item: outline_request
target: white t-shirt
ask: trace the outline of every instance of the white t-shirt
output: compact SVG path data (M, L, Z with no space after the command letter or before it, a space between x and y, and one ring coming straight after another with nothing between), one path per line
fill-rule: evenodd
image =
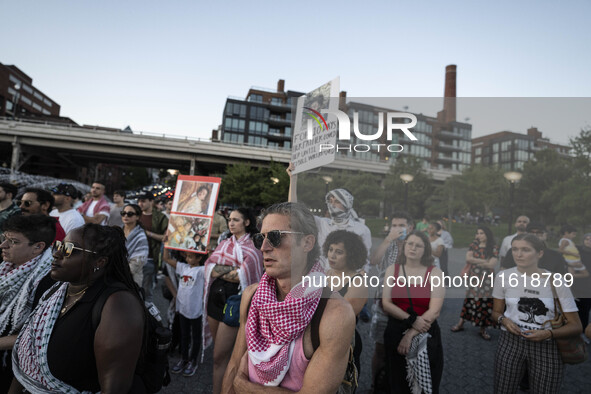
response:
M498 273L495 279L492 297L505 300L506 308L504 315L515 323L523 331L528 330L551 329L550 324L546 322L554 318L555 314L554 303L551 282L555 277L551 277L546 285L546 276L540 276L540 283L532 284L532 276L525 276L514 267ZM578 311L570 288L564 285L564 280L561 286L555 286L560 303L564 312L574 312ZM513 282L517 282L517 286L510 286ZM543 272L550 273L549 271L541 269Z
M441 245L443 245L445 249L445 244L442 238L443 237L438 237L435 241L431 242L430 241L431 248L433 252ZM433 265L439 268L441 268L440 266L440 262L439 257L437 257L433 255L434 260Z
M176 271L179 278L176 306L177 311L186 318L191 319L196 319L200 317L203 311L204 277L204 272L205 268L201 266L192 267L185 263L177 262Z
M507 236L503 239L501 246L499 250L499 256L500 258L504 258L511 247L511 243L513 239L517 236L517 232L515 234Z
M350 220L344 225L334 225L331 218L325 218L314 216L318 231L318 243L322 256L322 247L329 233L338 230L344 230L355 233L361 237L365 246L366 246L368 253L368 259L372 244L370 229L362 222Z
M50 216L58 218L60 224L64 230L67 235L71 230L79 227L84 226L85 222L82 216L79 212L72 208L72 209L62 212L60 212L56 209L54 209L50 212Z

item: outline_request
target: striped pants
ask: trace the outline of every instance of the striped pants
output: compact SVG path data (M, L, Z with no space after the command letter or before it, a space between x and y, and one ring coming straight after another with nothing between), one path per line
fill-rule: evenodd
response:
M538 342L532 342L506 331L501 332L495 358L494 393L502 394L515 393L525 372L526 368L529 374L530 392L535 393L558 393L563 379L564 366L554 340Z

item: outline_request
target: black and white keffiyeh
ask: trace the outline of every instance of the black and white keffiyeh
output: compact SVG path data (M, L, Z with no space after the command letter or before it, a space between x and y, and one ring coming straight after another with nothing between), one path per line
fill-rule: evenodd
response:
M334 189L326 195L325 199L329 213L334 224L346 224L350 220L358 220L358 216L356 212L353 208L353 204L354 198L347 190L343 189ZM344 210L339 209L335 207L329 202L331 196L340 202L343 206Z
M427 340L432 336L428 333L420 333L413 338L410 347L409 351L406 357L407 365L407 380L412 393L415 394L419 394L423 393L428 394L432 394L432 384L430 367L428 354L427 351Z

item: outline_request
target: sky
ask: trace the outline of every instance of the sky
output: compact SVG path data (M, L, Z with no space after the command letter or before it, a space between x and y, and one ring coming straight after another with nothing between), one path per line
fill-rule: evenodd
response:
M199 1L82 1L0 0L2 12L0 62L17 66L32 78L35 86L61 105L61 115L69 117L78 123L123 128L129 125L133 130L208 139L221 122L227 96L245 97L252 85L276 89L278 79L285 79L286 89L307 92L339 76L341 89L350 97L416 97L441 98L444 90L445 65L457 64L457 97L547 97L578 98L591 96L591 23L591 1L518 1L423 1L419 2L375 1L363 3L350 1L309 1L289 2L267 1L227 1L219 3ZM457 117L474 119L473 137L494 131L509 130L525 133L527 127L536 126L553 141L565 143L591 122L591 105L588 99L571 99L561 105L576 101L576 116L568 116L572 124L553 126L539 120L520 117L520 123L477 124L477 116L459 107Z

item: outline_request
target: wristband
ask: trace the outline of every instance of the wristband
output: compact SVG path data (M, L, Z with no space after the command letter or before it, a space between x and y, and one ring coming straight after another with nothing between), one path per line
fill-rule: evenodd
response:
M403 320L403 321L408 328L412 328L412 326L416 320L417 318L417 317L416 313L411 313L407 319Z
M505 319L504 315L503 315L499 316L499 317L497 321L497 323L500 327L502 325L502 321Z

